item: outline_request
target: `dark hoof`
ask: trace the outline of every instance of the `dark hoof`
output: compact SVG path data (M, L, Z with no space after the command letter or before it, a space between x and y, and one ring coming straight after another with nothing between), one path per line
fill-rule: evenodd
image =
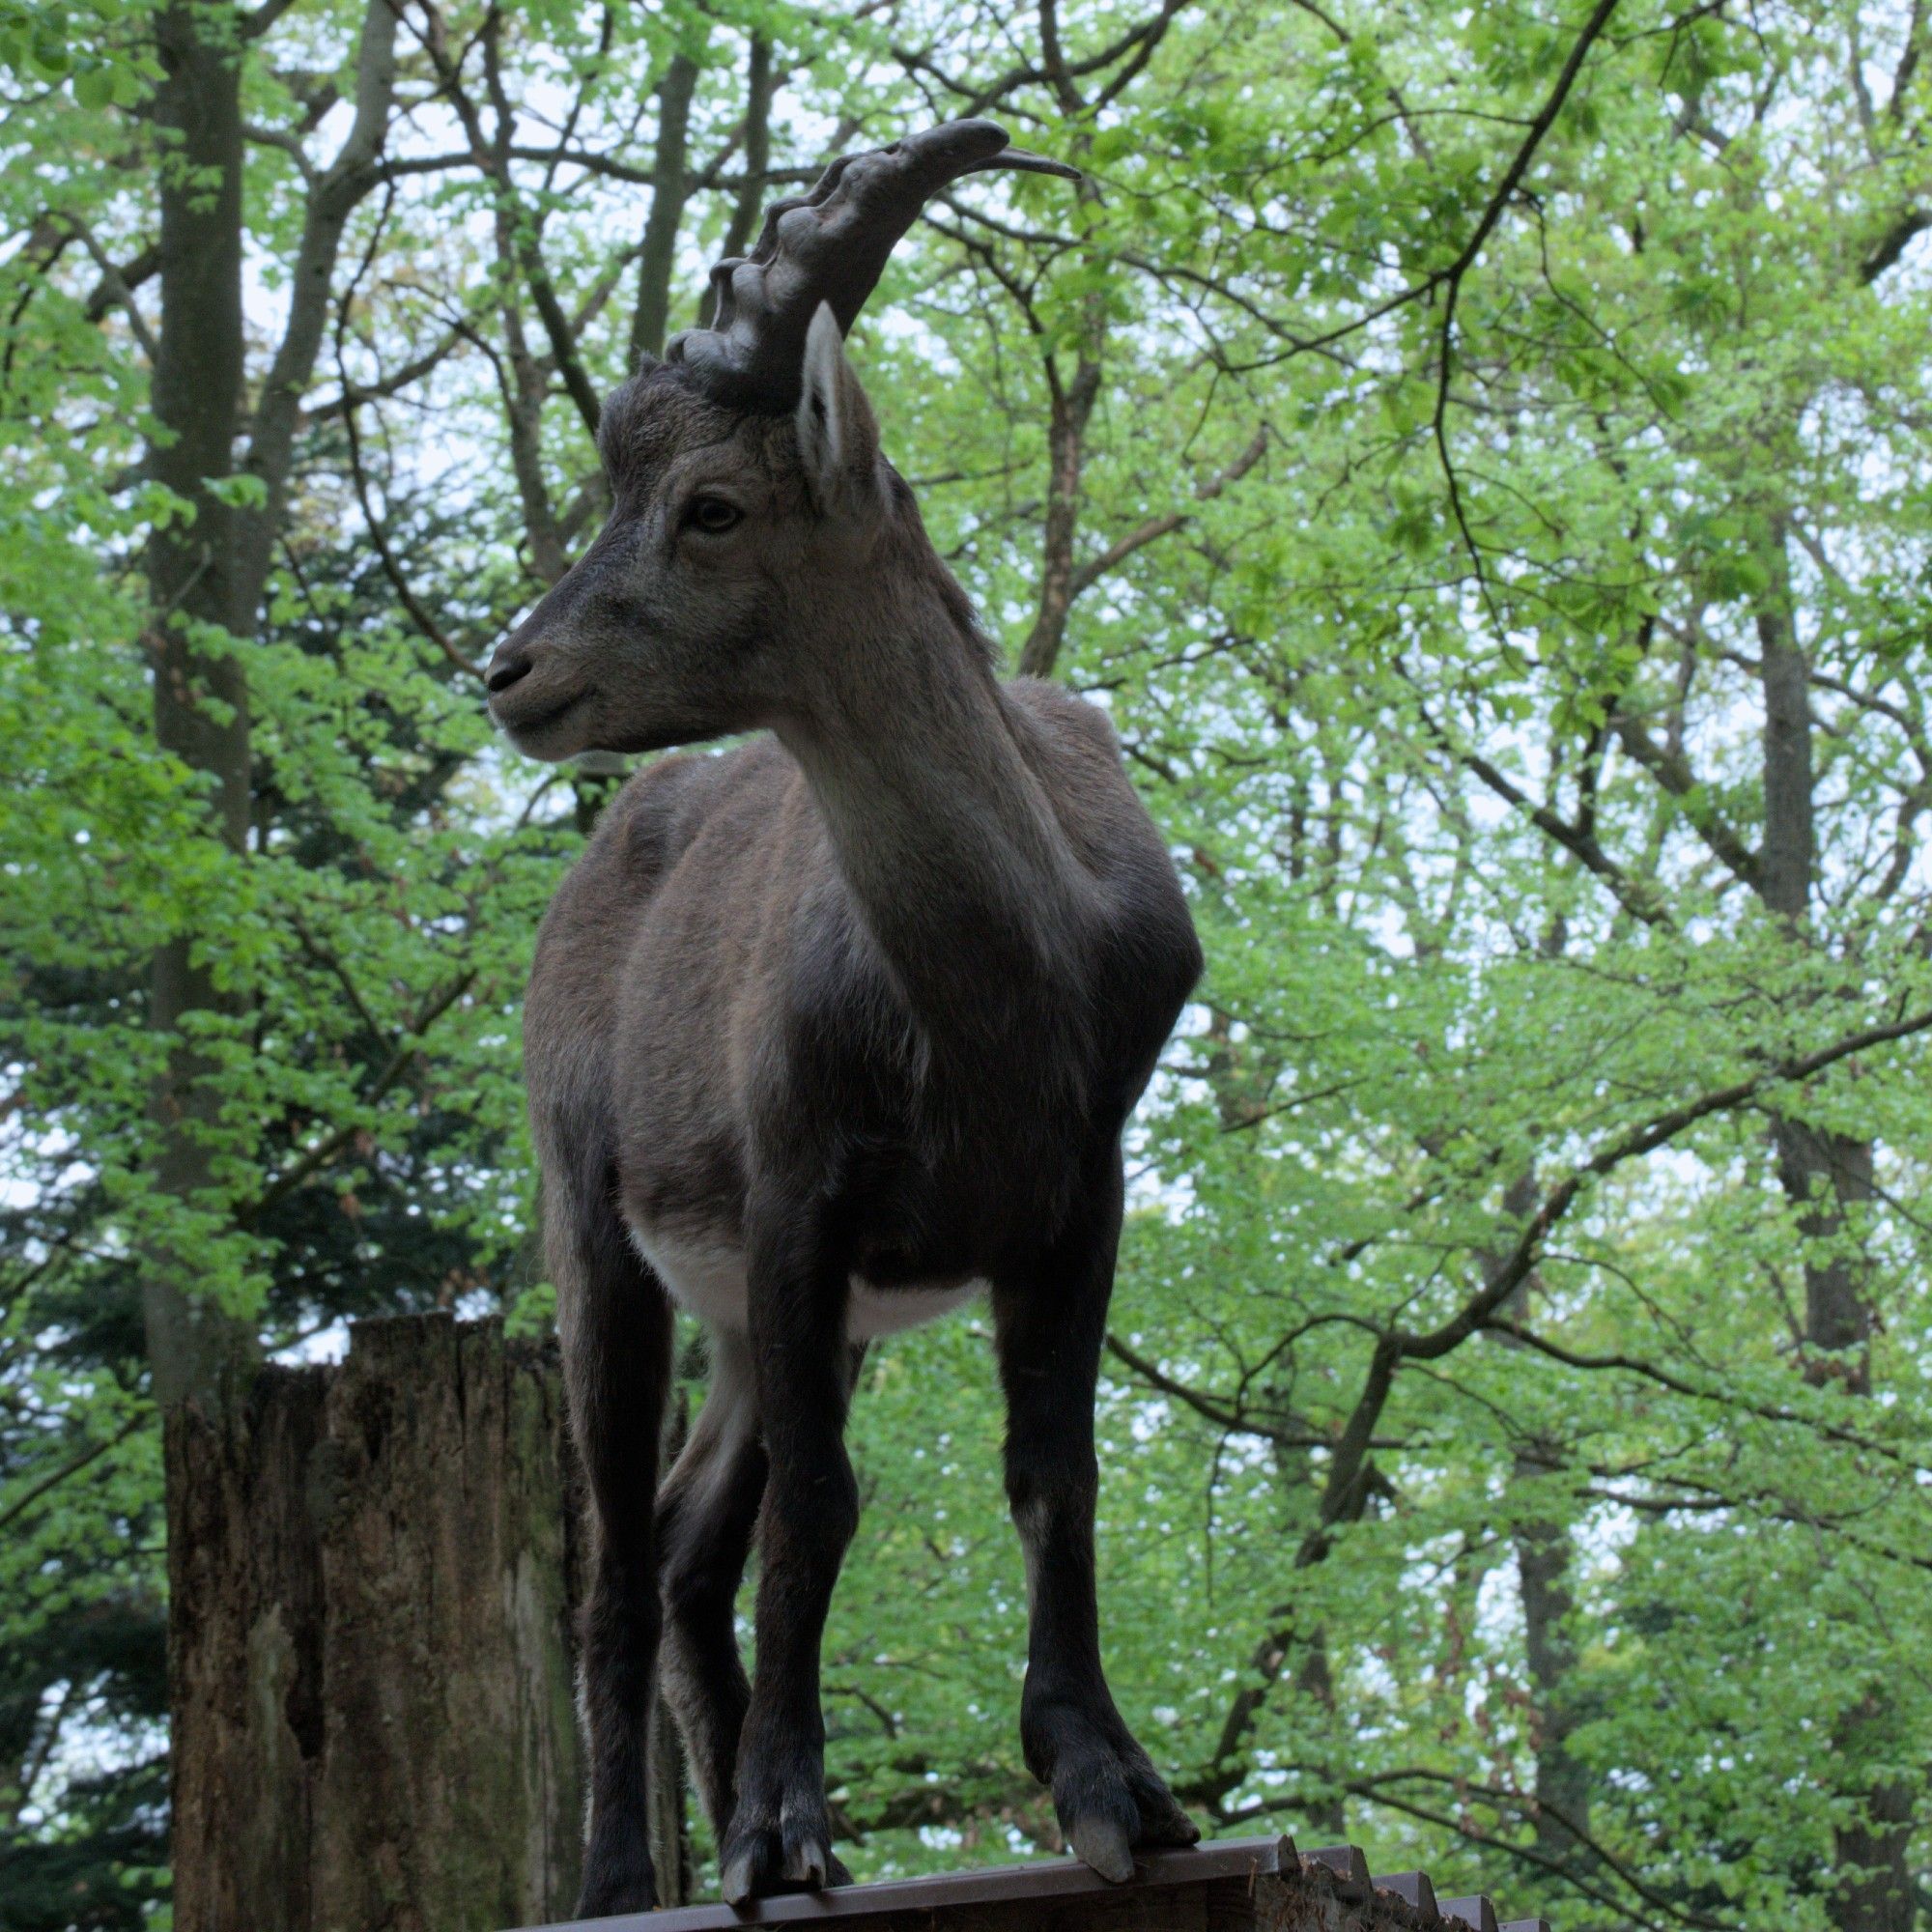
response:
M853 1883L850 1872L830 1849L830 1833L822 1814L816 1819L787 1822L781 1827L732 1824L721 1860L721 1894L726 1903L737 1906L755 1898L787 1892L813 1891Z
M1130 1741L1122 1747L1102 1747L1062 1756L1051 1780L1056 1811L1068 1847L1098 1875L1114 1883L1124 1883L1134 1875L1134 1852L1194 1845L1201 1836L1199 1829L1176 1802L1139 1747Z
M1114 1883L1123 1883L1133 1876L1134 1865L1130 1834L1115 1817L1091 1814L1074 1820L1065 1833L1072 1852L1100 1876Z

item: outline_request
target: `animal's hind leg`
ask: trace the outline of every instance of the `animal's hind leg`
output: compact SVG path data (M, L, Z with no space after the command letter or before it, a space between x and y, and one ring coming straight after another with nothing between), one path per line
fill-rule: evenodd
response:
M654 1510L660 1434L670 1371L672 1318L664 1289L628 1244L614 1208L608 1174L575 1176L546 1171L546 1243L554 1283L571 1424L588 1488L591 1577L582 1618L581 1693L590 1784L584 1872L578 1916L650 1910L657 1903L646 1824L646 1764L660 1625Z
M747 1337L723 1327L709 1334L712 1380L693 1435L659 1496L658 1531L665 1621L661 1664L665 1693L676 1714L699 1796L718 1841L722 1844L736 1808L735 1764L751 1691L736 1638L735 1603L764 1494L768 1465L757 1415L755 1378ZM846 1387L855 1380L866 1352L863 1343L849 1350ZM850 1883L850 1874L834 1855L827 1874L831 1884Z
M721 1328L709 1334L712 1379L696 1426L658 1499L658 1523L664 1617L663 1669L665 1693L678 1719L700 1801L719 1838L729 1825L735 1802L734 1765L750 1690L736 1641L734 1606L766 1481L766 1456L757 1422L755 1386L745 1336Z
M1030 1606L1029 1659L1021 1710L1021 1741L1029 1769L1050 1786L1061 1827L1073 1850L1102 1876L1119 1881L1132 1877L1135 1847L1192 1844L1199 1835L1121 1718L1103 1674L1099 1643L1094 1534L1097 1481L1094 1430L1094 1397L1121 1218L1122 1176L1118 1150L1085 1193L1081 1217L1025 1280L996 1284L993 1299L1001 1375L1008 1403L1007 1485L1027 1565Z

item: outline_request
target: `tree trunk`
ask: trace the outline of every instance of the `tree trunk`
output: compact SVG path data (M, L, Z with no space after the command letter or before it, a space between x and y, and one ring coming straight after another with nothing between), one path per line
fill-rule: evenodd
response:
M1046 349L1044 370L1050 400L1048 430L1049 472L1038 604L1036 618L1021 650L1017 668L1022 675L1044 678L1054 674L1077 591L1073 554L1079 521L1080 495L1088 427L1100 391L1106 333L1106 298L1096 282L1082 303L1074 344L1072 376L1063 380L1057 350ZM1099 193L1091 178L1081 180L1076 191L1082 207L1092 207ZM1089 142L1083 133L1074 143L1074 158L1083 158Z
M1575 1605L1571 1577L1572 1546L1566 1525L1536 1515L1516 1524L1514 1541L1524 1627L1524 1658L1532 1690L1536 1812L1533 1821L1537 1846L1557 1870L1577 1866L1577 1833L1587 1833L1591 1776L1568 1747L1580 1719L1574 1703L1577 1656L1572 1626ZM1535 1209L1540 1196L1534 1168L1524 1168L1503 1194L1502 1210L1506 1225L1521 1225ZM1512 1483L1526 1490L1549 1469L1560 1449L1539 1454L1533 1444L1519 1450L1513 1463ZM1512 1321L1524 1321L1533 1274L1510 1297L1502 1310ZM1484 1254L1485 1281L1494 1281L1503 1258L1492 1250ZM1520 1351L1525 1345L1506 1332L1494 1338L1502 1346ZM1552 937L1551 955L1561 950Z
M669 1707L660 1692L653 1705L647 1746L647 1828L660 1909L690 1903L693 1899L694 1876L686 1809L686 1768L681 1740Z
M647 1740L647 1828L660 1909L692 1902L694 1887L693 1858L687 1807L687 1765L676 1721L660 1685L655 1695ZM689 1437L689 1411L684 1390L674 1384L671 1401L667 1405L660 1453L660 1470L670 1469Z
M237 12L195 0L174 0L155 21L159 73L150 111L167 156L158 178L160 326L150 391L155 424L143 469L187 508L152 527L145 555L151 613L143 642L153 666L155 742L206 781L213 832L234 854L245 853L251 818L252 767L247 677L235 643L254 638L282 514L301 402L324 335L336 256L350 213L373 185L393 95L397 12L384 0L369 0L356 46L353 126L330 168L310 179L285 331L268 370L244 465L237 463L247 379L242 296L244 136L242 106L247 24ZM158 947L152 965L150 1024L171 1037L168 1062L152 1094L157 1191L177 1202L221 1201L215 1159L219 1104L213 1060L191 1040L194 1016L234 1012L239 1003L213 972L212 929L175 931ZM186 1399L212 1403L256 1357L255 1330L201 1294L197 1265L161 1236L148 1241L143 1311L155 1397L163 1409ZM210 486L238 475L260 486L252 511L226 501Z
M747 75L747 102L743 129L743 184L736 198L719 255L720 260L744 255L750 247L763 207L770 157L770 118L776 88L770 40L754 32L750 41ZM708 281L696 308L696 327L708 328L714 324L716 309L713 289Z
M360 1323L341 1367L267 1370L222 1413L181 1406L167 1419L176 1925L184 1932L475 1932L566 1916L578 1889L582 1796L573 1710L572 1613L581 1578L560 1376L552 1351L504 1340L499 1324L429 1317Z
M1560 1869L1577 1864L1577 1833L1589 1831L1590 1772L1570 1750L1570 1739L1580 1719L1572 1703L1577 1654L1571 1625L1575 1603L1570 1584L1571 1544L1564 1526L1536 1520L1519 1526L1515 1541L1524 1624L1526 1662L1533 1690L1536 1813L1534 1824L1538 1849ZM1528 1472L1519 1462L1519 1479Z
M1913 1776L1899 1776L1875 1778L1867 1790L1855 1795L1862 1815L1833 1827L1837 1883L1833 1901L1833 1919L1841 1932L1911 1932L1918 1920L1910 1855L1918 1792ZM1901 1747L1897 1708L1883 1687L1875 1687L1857 1708L1840 1720L1836 1730L1837 1745L1858 1759L1898 1759L1915 1754Z
M641 240L637 301L634 307L626 370L634 374L644 355L661 355L668 331L671 281L680 224L689 190L687 153L690 110L700 71L696 62L682 50L672 58L659 91L659 122L652 174L652 197Z
M146 451L146 473L192 506L192 518L156 526L145 556L152 613L146 643L153 666L156 743L212 781L211 806L219 835L234 851L243 849L250 818L250 744L245 679L239 661L211 639L243 630L250 621L235 581L235 513L205 487L231 472L242 401L241 64L236 49L209 10L182 3L159 15L155 42L162 74L152 102L155 126L172 139L172 159L160 173L159 230L161 325L151 386L153 415L162 431ZM156 1398L163 1407L190 1396L211 1398L230 1365L253 1342L249 1330L189 1295L186 1264L163 1249L150 1254L142 1306ZM156 1183L168 1197L188 1200L212 1183L210 1152L200 1130L215 1110L206 1059L178 1037L154 1096ZM186 1016L223 1005L208 961L186 931L165 941L153 961L150 1018L156 1030L176 1035Z
M1872 1195L1874 1151L1870 1139L1851 1139L1775 1113L1771 1126L1780 1183L1804 1239L1806 1376L1815 1381L1837 1378L1853 1394L1870 1394L1868 1349L1875 1325L1868 1264L1849 1216ZM1809 660L1793 620L1785 521L1772 518L1761 551L1771 588L1756 614L1765 717L1763 743L1764 832L1758 886L1764 905L1804 937L1817 862ZM1912 1784L1884 1775L1861 1785L1861 1766L1887 1758L1897 1722L1888 1686L1874 1681L1837 1727L1833 1759L1849 1782L1840 1788L1858 1808L1856 1817L1833 1825L1834 1883L1831 1910L1837 1932L1909 1932L1916 1917L1909 1856L1915 1820Z
M1052 675L1063 644L1074 596L1074 553L1086 432L1100 388L1099 327L1096 322L1082 334L1072 380L1063 384L1050 358L1047 367L1051 404L1048 431L1049 477L1038 607L1036 619L1021 651L1018 666L1021 675L1043 678Z

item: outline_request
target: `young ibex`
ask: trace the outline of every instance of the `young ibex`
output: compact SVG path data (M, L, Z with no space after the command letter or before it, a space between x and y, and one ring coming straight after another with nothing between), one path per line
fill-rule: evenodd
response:
M647 1724L662 1630L666 1682L719 1843L726 1899L845 1879L830 1848L819 1686L820 1634L859 1506L842 1428L863 1346L988 1291L1008 1410L1006 1485L1027 1560L1031 1625L1020 1735L1074 1851L1111 1879L1132 1874L1131 1849L1198 1837L1118 1712L1102 1673L1095 1603L1094 1398L1122 1208L1122 1131L1202 965L1187 908L1161 839L1127 783L1107 720L1050 683L997 681L992 649L890 464L841 339L927 197L963 174L992 168L1073 171L1009 147L998 127L966 121L833 164L810 193L775 207L752 257L714 269L716 327L683 335L611 399L599 433L613 506L598 540L493 657L491 709L521 750L553 760L590 749L634 753L763 729L731 754L657 761L620 792L545 919L526 1012L527 1076L574 1429L587 1475L595 1547L582 1655L591 1799L582 1912L646 1908L654 1897L643 1804ZM687 1447L653 1496L676 1302L704 1321L713 1383ZM756 1528L756 1680L749 1685L736 1649L732 1603Z

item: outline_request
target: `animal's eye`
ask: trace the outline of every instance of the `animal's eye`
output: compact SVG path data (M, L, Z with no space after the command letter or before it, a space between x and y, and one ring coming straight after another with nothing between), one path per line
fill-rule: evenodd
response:
M714 534L729 530L742 521L742 513L735 505L718 497L701 495L693 499L686 513L686 523L698 530Z

